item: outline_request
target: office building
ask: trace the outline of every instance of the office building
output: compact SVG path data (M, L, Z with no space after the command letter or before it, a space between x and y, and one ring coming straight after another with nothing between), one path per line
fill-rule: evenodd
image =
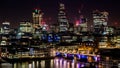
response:
M2 25L2 32L1 33L5 34L9 34L10 30L10 22L3 22Z
M28 22L20 22L19 28L19 32L21 32L32 33L33 31L32 23Z
M33 22L34 28L38 28L40 25L40 28L43 24L42 19L43 21L43 14L41 10L37 9L35 9L32 14L33 20Z
M96 10L94 11L93 12L93 20L94 28L94 32L102 34L106 34L105 31L106 33L106 28L108 24L108 14L109 16L108 12L103 11L105 12L101 12L97 10Z
M62 3L58 4L60 5L58 16L59 29L60 32L63 32L68 31L69 24L66 16L65 9L65 5Z

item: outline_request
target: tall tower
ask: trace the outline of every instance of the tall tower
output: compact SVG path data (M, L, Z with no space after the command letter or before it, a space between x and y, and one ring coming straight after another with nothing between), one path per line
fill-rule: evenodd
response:
M93 20L94 28L94 32L103 34L106 30L106 29L108 22L108 14L109 16L108 12L101 12L97 10L93 11Z
M59 29L60 32L64 32L68 30L69 24L66 16L65 9L65 5L62 3L60 3L59 6L60 6L58 16Z
M87 27L87 18L84 17L80 10L79 9L79 13L78 11L79 15L77 21L75 23L75 27L77 28L77 32L87 32L88 28Z
M33 24L36 29L37 27L42 26L43 12L42 14L41 10L37 9L35 9L32 14L33 18Z
M80 29L81 27L80 31L83 32L87 32L88 28L87 27L87 18L86 18L82 15L80 15L80 20L79 18L80 24Z

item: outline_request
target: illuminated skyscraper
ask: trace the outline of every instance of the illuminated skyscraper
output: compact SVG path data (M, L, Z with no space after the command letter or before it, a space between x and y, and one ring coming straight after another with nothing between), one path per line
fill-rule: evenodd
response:
M8 34L10 31L10 22L3 22L2 24L2 28L3 32L1 33Z
M108 12L101 12L97 10L93 11L93 20L94 28L94 32L103 34L106 30L106 27L108 23L108 14L109 16Z
M80 10L79 11L79 16L76 22L75 23L75 27L77 28L77 32L87 32L88 28L87 27L87 18L85 18L82 14Z
M37 9L35 9L32 14L33 18L33 24L36 29L37 27L42 26L43 12L42 14L41 10Z
M60 5L58 16L59 29L60 32L63 32L68 30L69 24L66 16L65 9L65 5L62 3L58 4Z
M79 31L83 32L87 32L88 28L87 30L87 18L85 18L82 14L80 17L80 26L81 30Z

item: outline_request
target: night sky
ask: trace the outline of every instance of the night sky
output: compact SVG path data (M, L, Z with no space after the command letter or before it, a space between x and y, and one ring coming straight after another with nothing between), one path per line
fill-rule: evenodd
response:
M47 20L52 21L49 23L56 23L57 19L58 9L59 7L58 3L61 1L59 0L1 0L0 3L0 23L5 22L3 21L8 21L10 22L12 26L17 27L19 23L19 22L24 21L31 21L32 23L32 12L34 8L40 8L44 13L44 18ZM60 0L65 4L67 15L70 18L68 18L70 22L73 22L75 18L76 18L78 14L78 11L80 8L82 13L87 19L88 17L89 25L92 24L92 11L97 9L101 11L105 11L109 12L109 23L107 24L112 25L119 25L120 21L120 4L118 0ZM51 18L50 20L48 19Z

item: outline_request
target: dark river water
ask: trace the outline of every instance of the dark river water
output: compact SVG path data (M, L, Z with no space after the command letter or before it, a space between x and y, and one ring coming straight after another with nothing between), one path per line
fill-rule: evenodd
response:
M88 63L80 62L73 60L68 60L61 58L54 58L56 59L45 60L31 61L24 62L14 63L10 64L12 63L2 63L0 64L0 68L103 68L101 65L92 63ZM108 67L104 66L104 68L110 68L112 67ZM92 67L89 66L93 65L92 66ZM108 64L107 66L109 66Z

